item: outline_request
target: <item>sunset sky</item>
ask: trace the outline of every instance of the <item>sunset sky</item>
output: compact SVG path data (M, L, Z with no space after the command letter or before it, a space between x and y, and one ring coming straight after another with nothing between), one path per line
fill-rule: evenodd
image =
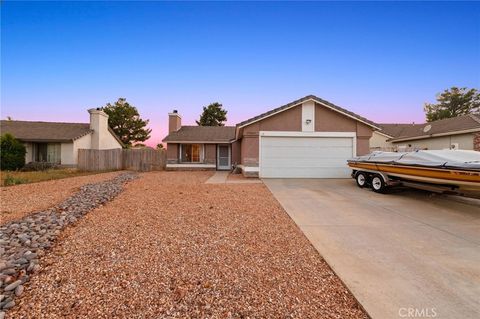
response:
M138 108L142 116L149 119L152 136L148 144L155 145L165 136L168 124L167 113L176 108L182 116L184 124L194 124L204 105L218 101L228 110L228 124L233 125L241 121L309 94L313 94L377 122L420 122L424 120L423 103L434 101L437 93L452 86L480 87L480 3L468 2L336 2L295 3L291 2L180 2L6 2L1 4L1 117L10 116L14 119L72 122L88 122L87 108L100 107L122 96Z

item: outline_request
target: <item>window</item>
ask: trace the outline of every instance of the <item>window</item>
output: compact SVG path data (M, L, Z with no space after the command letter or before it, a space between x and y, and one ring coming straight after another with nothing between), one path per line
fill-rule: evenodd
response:
M33 146L33 160L36 162L46 162L60 164L61 162L61 143L34 143Z
M181 144L180 153L181 151L181 156L180 158L181 162L188 163L200 163L201 161L201 157L202 145L200 144Z

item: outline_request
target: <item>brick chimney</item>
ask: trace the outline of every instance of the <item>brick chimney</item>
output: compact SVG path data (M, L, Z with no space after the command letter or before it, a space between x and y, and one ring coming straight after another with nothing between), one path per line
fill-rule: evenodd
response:
M168 114L169 116L169 133L176 131L178 131L181 127L181 117L178 113L177 110L173 110L173 112Z
M90 114L90 129L93 130L91 142L91 149L102 149L102 139L108 130L108 115L99 108L95 108L87 110Z

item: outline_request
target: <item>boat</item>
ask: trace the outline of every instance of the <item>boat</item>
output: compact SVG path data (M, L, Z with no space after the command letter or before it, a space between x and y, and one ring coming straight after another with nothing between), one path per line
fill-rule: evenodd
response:
M375 192L384 192L388 187L396 185L437 187L447 191L472 193L480 194L480 152L465 150L418 150L411 152L386 152L376 151L367 155L354 157L348 161L348 166L352 168L352 176L356 181L359 187L371 186Z

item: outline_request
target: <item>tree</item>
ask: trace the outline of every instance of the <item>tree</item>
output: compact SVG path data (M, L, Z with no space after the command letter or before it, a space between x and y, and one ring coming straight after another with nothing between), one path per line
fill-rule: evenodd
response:
M25 164L25 158L26 150L25 146L12 135L7 133L0 137L0 166L1 170L16 170L22 168Z
M453 87L449 90L445 90L436 97L438 103L434 104L425 103L424 110L426 114L426 118L427 122L448 118L456 117L462 115L476 113L480 112L480 94L476 89L472 88L472 89Z
M206 107L203 107L203 111L198 121L196 121L197 125L202 126L224 126L224 123L227 119L226 114L227 116L227 111L222 108L222 104L216 102L212 103Z
M158 143L160 144L157 144L156 149L163 149L164 147L162 143Z
M143 142L150 138L151 129L146 128L150 120L144 120L140 118L137 108L128 103L125 98L120 98L113 105L109 103L101 109L109 116L108 122L109 126L127 147L128 147L137 142Z

